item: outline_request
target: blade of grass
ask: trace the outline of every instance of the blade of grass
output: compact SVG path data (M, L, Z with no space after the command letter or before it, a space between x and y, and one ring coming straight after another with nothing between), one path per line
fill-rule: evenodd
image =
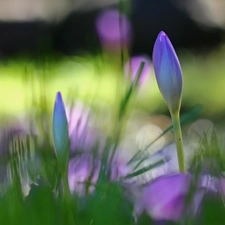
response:
M198 105L194 107L189 111L189 112L181 117L180 121L182 126L196 119L202 111L203 110L203 106L202 105ZM162 137L167 133L173 129L173 125L171 125L167 128L158 136L142 150L139 150L139 154L136 154L129 160L128 165L133 163L134 162L138 160L137 157L138 156L142 154L158 140ZM141 160L140 158L141 162L143 160L143 156Z

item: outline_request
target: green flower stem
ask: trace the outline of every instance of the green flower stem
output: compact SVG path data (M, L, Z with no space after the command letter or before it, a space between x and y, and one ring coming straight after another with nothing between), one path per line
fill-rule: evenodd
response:
M68 220L68 224L72 225L73 223L74 225L73 209L72 204L70 191L68 182L68 178L67 173L64 173L62 176L64 191L65 202L67 206Z
M172 113L171 114L173 126L175 137L177 152L179 168L179 171L184 173L186 172L184 156L184 152L182 136L181 128L180 123L179 110L178 112Z
M65 197L67 200L71 198L70 191L69 187L67 174L66 174L64 175L63 175L62 179L63 179L64 193Z

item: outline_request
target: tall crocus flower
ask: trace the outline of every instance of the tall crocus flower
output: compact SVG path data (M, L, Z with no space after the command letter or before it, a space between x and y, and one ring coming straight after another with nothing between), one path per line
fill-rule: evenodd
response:
M69 157L69 143L68 124L65 109L62 97L60 92L57 92L56 97L54 108L53 117L52 127L53 137L54 148L61 173L65 176L67 172Z
M155 42L153 52L153 64L157 82L162 95L168 106L170 112L176 112L180 110L181 103L182 89L182 72L180 64L177 56L172 44L169 39L167 35L162 31L161 31L158 36Z
M161 31L158 36L155 42L153 52L153 64L155 72L157 82L162 95L167 105L171 115L172 119L175 136L177 149L179 168L181 172L185 172L184 154L183 149L182 135L181 131L179 114L180 112L182 93L182 72L180 64L177 56L172 44L169 39L167 35L162 31Z

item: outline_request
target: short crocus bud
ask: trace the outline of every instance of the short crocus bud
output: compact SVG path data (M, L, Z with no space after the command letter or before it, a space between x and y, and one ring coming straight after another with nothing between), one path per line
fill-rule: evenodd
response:
M172 113L178 112L180 110L182 93L182 72L180 64L177 56L172 44L167 36L162 30L158 35L154 45L153 54L153 64L157 82L162 95L167 104L170 111Z
M60 92L57 92L56 97L54 108L53 117L52 127L53 135L53 140L54 148L59 166L61 171L63 174L67 173L68 164L69 158L69 143L68 124L65 109L62 97Z

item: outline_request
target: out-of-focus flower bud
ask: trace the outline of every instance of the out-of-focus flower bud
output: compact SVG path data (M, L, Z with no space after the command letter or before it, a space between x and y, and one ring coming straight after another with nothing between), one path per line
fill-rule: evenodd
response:
M63 174L67 172L69 157L69 143L68 124L65 109L62 97L60 92L57 92L56 97L54 108L53 117L52 127L54 148L58 162L60 169Z

